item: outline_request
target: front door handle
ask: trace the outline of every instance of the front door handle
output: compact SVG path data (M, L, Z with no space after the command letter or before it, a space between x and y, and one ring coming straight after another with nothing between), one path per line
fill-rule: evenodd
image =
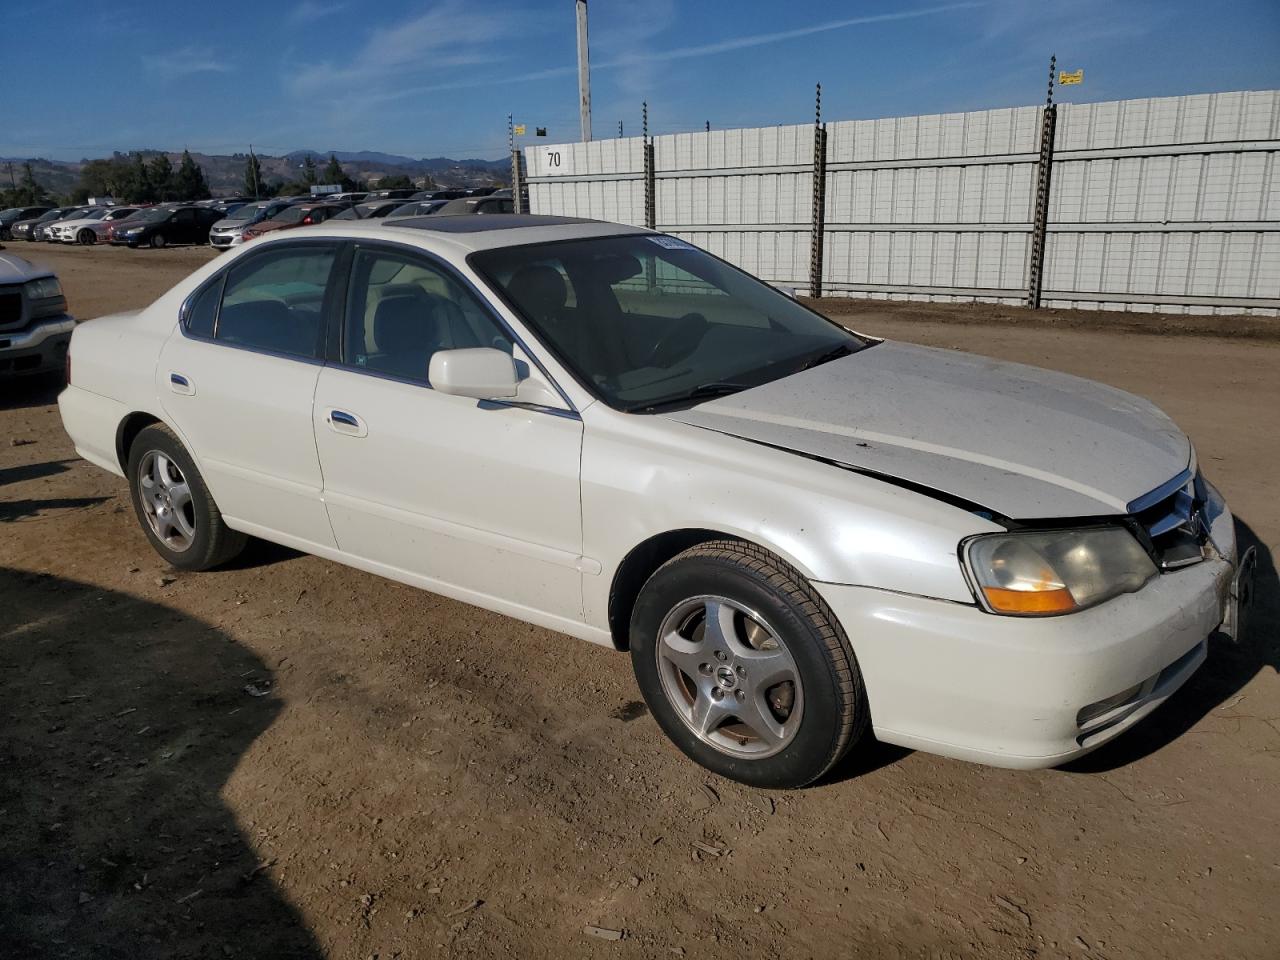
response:
M367 428L363 421L356 415L339 409L329 409L326 414L326 420L332 430L343 435L358 437L367 437Z
M172 392L180 395L191 396L195 394L195 389L194 385L188 377L180 373L171 371L169 374L169 385Z

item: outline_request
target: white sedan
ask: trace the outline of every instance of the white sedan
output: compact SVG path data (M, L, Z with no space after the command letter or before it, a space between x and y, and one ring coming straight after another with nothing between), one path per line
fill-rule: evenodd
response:
M558 217L500 216L330 222L257 240L200 269L146 309L78 326L60 413L80 455L128 480L142 531L173 566L198 571L229 561L253 535L629 653L639 686L658 723L685 754L723 776L770 788L811 783L866 737L989 764L1030 768L1057 765L1112 739L1156 708L1204 662L1211 633L1235 634L1251 556L1238 563L1231 512L1198 469L1190 441L1153 404L1118 390L1045 370L859 336L687 242L638 228Z
M77 243L83 245L92 245L104 236L108 224L125 218L137 211L136 207L98 207L84 216L72 220L60 221L51 226L48 231L54 240L65 243Z

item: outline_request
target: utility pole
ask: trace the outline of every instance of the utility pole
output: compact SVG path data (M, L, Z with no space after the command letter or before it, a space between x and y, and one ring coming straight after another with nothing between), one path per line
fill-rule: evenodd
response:
M592 140L589 57L588 50L587 0L575 0L576 12L578 72L581 127L581 138L584 143Z
M623 121L619 119L618 124L618 137L623 139L624 135L624 128Z
M11 187L11 190L16 192L16 182L14 177L12 161L8 161L7 165ZM621 134L621 122L620 124L620 136Z
M260 189L258 171L258 166L252 145L250 143L250 168L253 174L254 188L254 196L255 200L259 199Z

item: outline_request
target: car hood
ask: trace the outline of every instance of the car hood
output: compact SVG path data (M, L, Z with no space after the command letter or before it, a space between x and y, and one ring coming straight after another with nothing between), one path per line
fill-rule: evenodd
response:
M233 230L246 228L262 221L256 221L249 219L222 218L212 224L211 231L221 231L229 229Z
M0 284L20 283L30 280L54 275L52 271L46 268L37 266L17 255L0 252Z
M1190 441L1165 414L1148 401L1108 386L1059 373L947 350L887 342L777 381L664 416L681 422L835 462L960 499L1017 520L1126 514L1129 504L1189 467Z

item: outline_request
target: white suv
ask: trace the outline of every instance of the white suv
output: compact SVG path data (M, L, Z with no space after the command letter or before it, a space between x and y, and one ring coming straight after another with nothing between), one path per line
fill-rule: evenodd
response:
M40 374L64 367L68 347L76 322L67 312L67 305L58 279L50 270L36 266L16 255L0 252L0 377L16 374Z

